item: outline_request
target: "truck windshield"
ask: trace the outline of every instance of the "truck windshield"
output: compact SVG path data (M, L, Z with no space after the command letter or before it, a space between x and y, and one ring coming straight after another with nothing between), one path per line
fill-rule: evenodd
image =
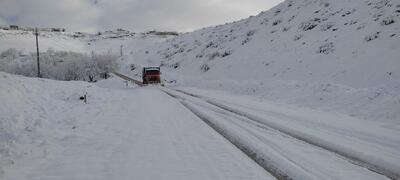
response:
M159 71L157 70L148 70L144 73L146 74L153 75L158 75L159 73Z

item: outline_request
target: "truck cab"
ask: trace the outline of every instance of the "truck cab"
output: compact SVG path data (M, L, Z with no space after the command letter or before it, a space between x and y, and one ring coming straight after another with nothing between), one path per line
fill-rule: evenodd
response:
M143 83L144 84L156 84L161 83L160 76L161 72L160 71L160 67L143 67L142 73Z

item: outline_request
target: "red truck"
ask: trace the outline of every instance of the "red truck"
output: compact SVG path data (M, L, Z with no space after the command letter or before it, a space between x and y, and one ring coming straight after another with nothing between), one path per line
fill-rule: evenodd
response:
M154 84L161 83L160 76L161 72L160 71L160 67L143 67L142 73L143 83L144 84Z

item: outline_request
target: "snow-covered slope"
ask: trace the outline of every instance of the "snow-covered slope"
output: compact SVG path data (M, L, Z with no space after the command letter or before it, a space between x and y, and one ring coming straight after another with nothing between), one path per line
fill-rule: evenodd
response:
M297 1L287 0L277 6L256 16L220 26L206 28L179 36L164 43L160 43L153 46L134 50L133 55L123 58L135 60L130 63L161 65L164 72L163 76L168 80L182 85L227 90L237 93L255 95L265 99L321 109L329 111L338 111L354 116L376 120L387 119L398 120L400 116L396 109L400 109L400 16L400 2L395 0L368 0L364 1L338 0L303 0ZM130 75L140 75L139 71L133 71Z
M49 113L59 113L64 111L65 106L79 106L80 102L75 100L84 93L87 88L85 82L74 82L62 83L57 81L28 78L0 72L0 162L0 180L4 172L2 168L15 165L15 160L22 157L38 158L43 157L46 152L47 141L44 137L49 136L42 133L49 130L47 124L58 120L49 117ZM60 122L67 126L74 126L75 121L71 119L68 121Z
M35 37L34 33L30 31L10 30L0 30L0 53L10 48L14 48L21 51L21 50L25 53L36 52L36 44ZM39 47L41 51L45 51L50 48L57 50L62 50L78 52L86 52L84 47L85 43L79 39L75 39L66 35L65 33L57 32L44 32L40 33L39 40Z
M120 54L120 46L123 45L123 52L129 49L124 49L127 47L139 47L144 44L149 43L153 43L161 41L164 41L169 38L175 36L170 34L156 34L151 32L143 33L135 33L120 29L119 30L107 31L97 34L93 34L78 32L53 32L43 31L39 33L39 45L40 51L45 51L49 49L58 50L87 53L95 52L98 53L110 53ZM32 31L20 30L0 30L0 52L4 51L10 48L14 48L26 54L32 52L36 52L36 45L34 33Z
M156 57L161 57L165 65L175 66L175 64L179 64L176 72L192 75L199 75L205 78L249 79L262 80L266 78L274 78L295 80L333 82L354 87L367 87L388 84L399 83L400 75L400 64L399 60L400 36L400 2L392 0L353 1L347 0L312 0L292 1L288 0L270 10L253 17L237 22L201 30L183 35L170 41L159 51L153 51ZM210 69L201 66L206 64ZM153 56L148 59L158 59Z

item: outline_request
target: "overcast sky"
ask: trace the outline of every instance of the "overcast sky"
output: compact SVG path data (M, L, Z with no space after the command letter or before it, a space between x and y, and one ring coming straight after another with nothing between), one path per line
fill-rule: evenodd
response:
M255 15L262 11L267 10L284 0L0 0L0 25L6 25L15 24L23 26L56 27L63 27L73 31L78 31L93 32L118 28L122 28L138 32L155 29L158 30L167 30L183 32L213 25L221 24L245 18L251 15Z

